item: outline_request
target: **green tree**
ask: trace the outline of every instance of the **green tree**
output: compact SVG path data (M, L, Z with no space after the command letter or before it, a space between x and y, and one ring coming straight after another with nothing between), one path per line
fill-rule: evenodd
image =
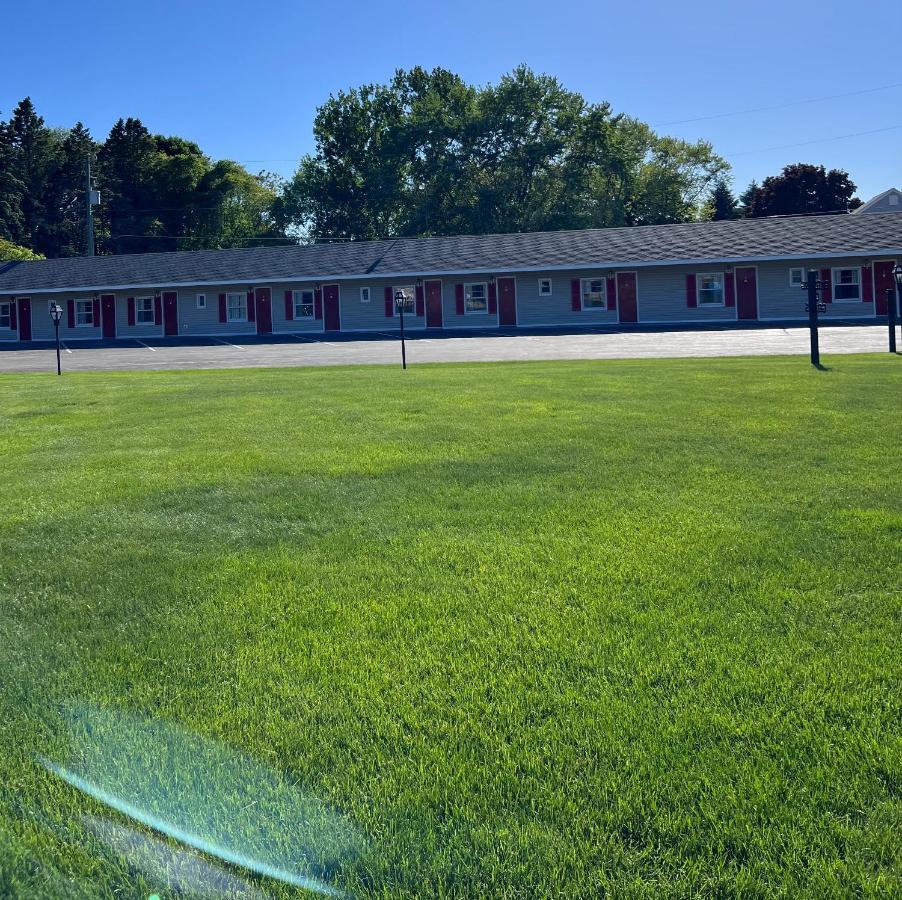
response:
M494 86L474 88L446 69L398 71L389 85L369 85L332 97L318 110L315 123L316 153L304 158L276 207L277 221L314 239L361 239L407 235L504 232L673 221L693 218L711 181L726 171L726 165L704 141L694 144L656 135L648 126L627 117L613 115L608 103L588 104L582 96L563 87L558 80L520 66Z
M43 118L38 116L30 98L26 97L17 106L7 126L8 160L12 177L19 191L17 203L20 215L18 227L10 233L13 240L41 252L50 245L52 233L56 225L53 207L47 203L47 191L48 183L59 163L61 136L45 126Z
M725 179L720 179L715 184L704 210L704 218L708 220L726 220L735 219L740 217L737 201Z
M0 262L5 262L15 260L28 260L43 259L43 256L34 252L26 247L15 244L8 240L0 237Z
M86 252L85 199L86 180L85 168L88 157L93 161L96 157L97 147L88 130L79 122L64 134L60 143L56 163L49 176L45 190L44 205L48 219L48 233L43 251L50 257L81 255Z
M755 190L750 192L746 206L746 215L753 217L781 215L803 215L821 213L848 212L860 205L861 201L853 196L856 189L847 172L834 169L827 171L824 166L800 163L784 167L780 175L767 177Z

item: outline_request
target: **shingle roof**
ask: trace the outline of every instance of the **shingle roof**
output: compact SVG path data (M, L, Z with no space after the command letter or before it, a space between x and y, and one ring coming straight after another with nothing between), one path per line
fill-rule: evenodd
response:
M348 243L178 252L32 261L0 265L0 293L78 289L115 289L243 282L254 284L280 281L341 279L370 276L418 275L635 266L680 262L749 261L776 258L807 258L902 253L902 215L889 213L864 216L843 215L757 219L571 231L416 238Z

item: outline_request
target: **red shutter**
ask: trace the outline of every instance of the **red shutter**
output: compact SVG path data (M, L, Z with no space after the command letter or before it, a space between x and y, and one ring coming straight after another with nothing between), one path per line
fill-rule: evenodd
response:
M286 320L293 320L294 309L293 296L293 292L290 290L285 290L284 293L285 315Z
M227 301L226 294L222 293L218 295L218 305L219 323L227 323Z
M136 312L135 297L127 297L127 320L129 326L134 326L136 323Z
M255 290L252 289L247 292L247 322L254 322L256 317L255 315L256 311L255 302Z
M12 297L9 306L10 330L17 330L18 325L17 320L17 301Z
M488 313L492 315L497 314L497 287L496 282L489 282L488 289Z
M821 300L826 303L832 303L832 286L831 271L828 267L820 270L820 279L824 284Z
M688 274L686 277L686 304L688 308L697 308L696 274Z
M154 324L158 326L162 324L162 301L160 295L156 295L154 298Z
M581 283L580 279L571 279L571 309L574 311L581 311Z
M464 292L464 285L461 283L455 285L455 293L456 315L465 315Z
M735 297L735 278L734 273L728 271L725 275L725 307L735 307L736 298Z
M608 277L607 280L606 289L607 309L610 311L616 310L617 306L616 285L615 277Z
M71 299L67 301L67 324L69 328L75 328L75 301Z
M393 288L387 285L384 289L384 313L385 317L393 317L394 313L393 298Z
M873 283L872 270L870 266L865 266L861 268L862 290L862 302L869 303L873 302Z
M416 306L415 308L416 316L421 317L424 315L424 289L423 285L416 285Z
M323 317L323 312L322 291L319 287L314 290L314 318L320 321Z
M92 302L92 311L93 327L100 327L100 302L99 298L94 298Z

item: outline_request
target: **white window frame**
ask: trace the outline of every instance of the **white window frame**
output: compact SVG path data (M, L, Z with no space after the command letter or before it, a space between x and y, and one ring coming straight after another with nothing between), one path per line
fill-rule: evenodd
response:
M707 271L708 272L696 273L696 282L697 308L721 308L725 307L725 280L723 272ZM720 287L720 302L702 301L702 294L710 290L702 287L702 282L704 278L718 278Z
M77 299L74 301L75 317L75 328L94 328L93 313L93 299ZM91 321L79 321L80 317L80 305L87 304L88 316Z
M236 322L243 323L248 321L247 315L248 307L248 296L247 292L230 292L226 294L226 319L228 323ZM231 300L234 297L243 298L244 316L233 316Z
M12 302L0 302L0 328L10 328L12 319L11 316L11 312Z
M489 315L489 301L488 282L473 282L464 284L464 315ZM471 289L475 287L481 287L485 293L483 297L485 305L484 309L470 309L469 305L473 298Z
M831 300L835 303L860 303L862 300L862 286L861 267L855 266L843 266L831 269ZM858 295L854 298L838 298L836 291L837 287L840 283L837 277L837 273L844 271L853 271L857 272L857 281ZM847 287L851 285L843 285Z
M791 267L789 270L789 285L793 288L800 288L806 285L807 281L805 267ZM794 279L794 273L800 273L800 281L795 283Z
M399 318L400 314L394 299L395 294L400 290L404 293L405 297L409 299L412 307L409 312L405 307L405 315L411 317L415 315L416 309L416 286L412 285L402 285L392 286L392 302L393 316Z
M607 310L607 287L606 278L602 277L589 277L581 280L580 284L581 288L580 296L581 308L584 311ZM586 297L590 294L600 294L600 303L587 305ZM601 283L601 291L596 291L591 290L591 285L595 282Z
M206 309L206 294L202 293L198 293L196 296L196 309Z
M296 319L313 319L315 316L315 293L313 289L299 289L292 291L293 317ZM309 313L303 311L305 307L309 307ZM309 301L304 298L304 295L309 295Z
M549 297L553 296L553 279L549 278L540 278L538 281L538 293L540 297ZM543 289L547 284L547 290Z
M369 286L361 286L360 289L360 303L370 303L371 299L371 290Z
M151 296L135 297L135 321L137 325L154 324L155 320L154 311L154 297ZM141 304L149 301L146 308L142 310ZM149 315L149 319L145 317Z

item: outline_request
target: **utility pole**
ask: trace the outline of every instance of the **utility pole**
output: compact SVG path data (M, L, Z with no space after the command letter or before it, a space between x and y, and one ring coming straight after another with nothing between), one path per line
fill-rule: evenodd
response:
M92 258L95 254L93 216L92 208L97 194L92 190L91 177L91 170L90 155L86 159L86 235L87 255Z

